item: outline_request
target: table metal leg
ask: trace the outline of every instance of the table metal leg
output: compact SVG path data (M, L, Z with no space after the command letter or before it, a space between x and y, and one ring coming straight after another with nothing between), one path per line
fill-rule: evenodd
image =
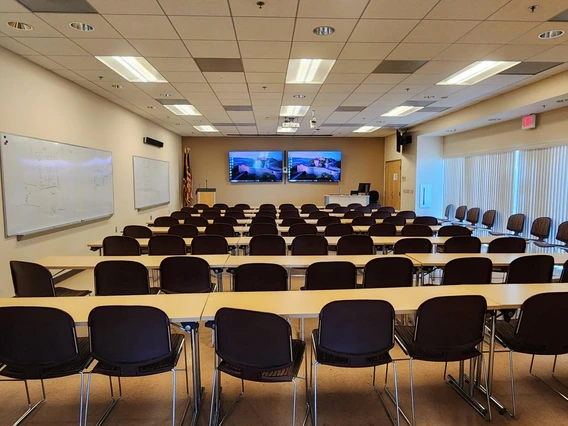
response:
M191 425L195 426L198 420L200 407L204 396L204 387L201 386L200 363L199 342L198 323L197 327L193 328L190 333L191 338L190 341L192 357L192 367L193 387L194 407Z

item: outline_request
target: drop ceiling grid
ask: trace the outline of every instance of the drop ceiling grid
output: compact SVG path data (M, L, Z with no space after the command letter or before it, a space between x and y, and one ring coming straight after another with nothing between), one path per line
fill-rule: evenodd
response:
M293 93L305 93L321 125L328 119L344 124L396 123L397 118L380 117L383 112L409 99L418 100L434 95L442 107L446 102L454 109L532 81L531 77L519 81L506 80L491 87L462 87L448 91L434 84L468 63L485 58L514 60L524 53L522 60L550 61L553 56L567 62L566 40L560 39L539 44L534 32L555 27L568 30L566 22L544 22L566 9L565 0L551 0L533 14L526 10L525 1L479 0L472 11L470 0L398 0L395 5L391 0L363 0L337 1L335 5L325 0L267 0L263 9L258 9L254 0L198 0L182 5L172 0L89 0L101 15L32 14L13 0L0 0L0 24L10 20L28 21L40 31L23 34L2 25L0 44L81 85L124 106L181 133L192 132L191 123L198 118L204 124L233 121L222 110L222 105L253 105L252 115L259 133L274 132L280 120L274 113L264 115L262 107L277 107L291 104ZM146 96L134 97L128 90L112 88L112 83L125 84L124 79L89 58L95 55L143 55L164 74L170 74L168 89L191 102L203 113L203 117L177 117L160 107L153 109L144 108L143 101L147 99L151 107L160 90L138 85ZM325 84L305 92L309 88L281 83L288 58L304 56L339 59ZM221 76L209 76L199 71L191 57L202 57L207 51L213 56L244 58L243 83L221 83ZM429 60L424 69L394 80L371 72L383 59L390 60ZM76 33L65 25L71 17L101 27L104 35ZM334 25L338 31L328 38L311 35L311 28L318 25ZM333 111L340 105L368 107L355 116ZM316 133L309 128L310 111L301 121L300 135ZM405 117L405 123L411 124L424 121L423 113ZM270 99L258 96L263 91L280 96ZM334 132L344 132L340 125ZM251 133L251 129L236 128Z

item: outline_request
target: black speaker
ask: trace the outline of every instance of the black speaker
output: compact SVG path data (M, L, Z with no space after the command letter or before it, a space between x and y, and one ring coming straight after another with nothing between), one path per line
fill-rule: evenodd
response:
M163 148L164 144L164 143L149 137L144 137L143 141L145 145L146 144L147 144L158 147L159 148Z

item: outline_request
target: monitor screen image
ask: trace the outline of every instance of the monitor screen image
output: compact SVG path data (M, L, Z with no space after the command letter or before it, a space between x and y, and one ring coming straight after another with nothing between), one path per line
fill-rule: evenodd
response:
M341 167L342 155L341 151L288 151L288 182L339 182L341 177Z
M229 154L229 178L230 182L282 182L283 178L283 171L282 167L283 159L283 151L231 151Z

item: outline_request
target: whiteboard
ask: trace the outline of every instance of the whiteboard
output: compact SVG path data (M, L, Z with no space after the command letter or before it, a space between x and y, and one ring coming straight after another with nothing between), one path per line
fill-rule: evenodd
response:
M159 205L168 204L170 201L169 178L169 162L165 161L156 160L148 158L133 156L134 192L134 199L135 209L141 209Z
M106 151L10 134L0 133L1 147L2 182L5 236L20 236L45 231L51 229L110 216L114 213L112 153Z

